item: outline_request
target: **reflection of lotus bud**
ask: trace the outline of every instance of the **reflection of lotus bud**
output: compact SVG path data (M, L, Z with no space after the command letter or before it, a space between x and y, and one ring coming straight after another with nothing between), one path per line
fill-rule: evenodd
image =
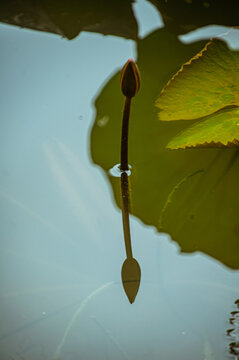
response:
M137 66L132 59L129 59L122 69L120 81L121 86L121 90L124 95L125 96L129 98L133 97L138 93L140 85L140 78L139 71Z
M140 267L137 261L133 258L127 258L124 262L123 264L121 273L123 285L125 292L131 304L133 303L137 294L139 287L140 283L141 273Z

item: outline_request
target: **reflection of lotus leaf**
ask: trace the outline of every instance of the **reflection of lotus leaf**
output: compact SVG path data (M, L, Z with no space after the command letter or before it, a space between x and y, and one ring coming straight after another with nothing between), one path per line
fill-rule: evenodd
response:
M14 0L0 1L0 21L6 23L37 30L55 33L68 38L72 39L78 35L80 31L90 31L105 34L109 34L133 39L137 39L137 24L132 6L134 2L133 0L112 0L114 1L104 0L79 1L73 0L37 0L33 1L25 0L18 1ZM192 1L178 0L149 0L161 13L165 26L173 32L180 33L185 33L194 29L210 24L217 24L231 26L238 25L238 19L237 2L233 0L222 1L214 0L207 1L203 0Z
M238 26L238 3L234 0L221 1L217 0L199 0L195 1L191 0L150 0L159 10L162 16L165 26L171 32L180 34L188 32L200 27L213 24L231 26Z
M162 89L173 75L179 70L182 64L186 62L201 50L206 42L200 42L188 45L180 43L176 37L162 29L153 33L139 42L138 47L139 58L137 63L141 72L141 90L132 103L129 134L129 162L133 168L130 178L131 194L131 212L146 224L153 225L160 231L168 232L179 244L183 252L202 251L214 257L232 268L239 268L239 189L238 185L239 165L238 149L192 149L172 151L166 149L167 143L177 134L188 126L188 121L162 122L158 120L155 105L155 101ZM122 108L124 99L121 94L119 86L119 74L116 74L106 85L96 101L96 117L91 136L91 150L93 161L107 171L119 162ZM107 175L112 186L117 205L121 207L120 186L120 179ZM102 126L101 118L107 118L108 122Z
M0 2L0 21L26 28L54 33L61 35L69 39L73 39L82 31L87 31L114 35L133 39L137 39L138 28L132 7L132 0L125 1L117 0L112 1L104 0L79 1L73 0L39 0L35 1L23 0L19 1L11 0Z

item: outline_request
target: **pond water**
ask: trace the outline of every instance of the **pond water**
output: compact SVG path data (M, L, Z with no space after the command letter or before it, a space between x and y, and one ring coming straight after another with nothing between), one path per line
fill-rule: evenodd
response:
M230 343L238 341L237 300L239 296L239 263L228 261L218 255L197 248L182 252L180 245L166 234L158 232L153 221L145 220L142 211L129 217L133 254L141 267L141 281L136 300L130 304L122 286L121 268L126 256L121 212L115 192L116 186L120 190L120 178L113 178L107 171L117 164L119 149L112 134L106 131L102 137L100 132L107 128L107 122L112 120L105 104L113 107L118 98L105 92L128 58L147 57L149 39L158 57L154 41L167 38L160 15L152 6L140 0L134 8L140 25L140 43L118 37L84 32L70 42L56 35L0 24L2 81L1 85L1 218L0 359L60 359L64 360L85 359L184 359L213 360L238 359L236 355L230 354ZM180 43L190 43L229 31L228 42L234 49L239 48L239 34L224 27L209 27L180 37ZM132 174L139 172L132 147ZM133 185L130 192L134 209L134 190ZM156 100L153 90L151 96L153 105ZM150 194L152 187L143 190ZM227 253L227 239L225 239L225 253ZM141 88L145 77L143 71ZM174 40L168 40L171 47Z

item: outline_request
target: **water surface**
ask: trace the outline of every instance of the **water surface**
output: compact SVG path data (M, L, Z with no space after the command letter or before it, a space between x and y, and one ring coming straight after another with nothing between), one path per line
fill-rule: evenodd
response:
M140 264L142 274L140 288L134 304L130 304L124 292L121 281L121 267L125 257L121 212L115 203L113 191L103 167L95 166L92 160L92 133L97 110L95 103L104 89L128 58L138 56L136 43L131 40L91 33L82 33L74 40L68 41L55 35L1 25L0 32L2 52L1 59L2 76L1 89L1 183L0 187L1 203L1 278L0 301L1 313L0 339L0 358L5 359L109 359L208 359L224 360L229 357L229 345L231 341L227 336L231 312L237 309L234 303L239 297L239 271L200 251L182 253L178 244L166 234L159 234L153 226L146 225L136 216L130 217L133 254ZM160 22L153 30L155 35L142 32L142 38L164 33ZM102 142L101 147L105 152L118 154L119 148L104 148L108 145ZM108 120L106 118L99 128L103 130ZM131 170L137 172L137 165Z

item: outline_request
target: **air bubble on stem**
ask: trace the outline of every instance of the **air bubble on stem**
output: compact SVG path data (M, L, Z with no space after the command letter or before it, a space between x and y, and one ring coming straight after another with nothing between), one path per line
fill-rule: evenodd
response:
M132 167L131 165L128 165L129 169L127 170L121 170L120 168L120 164L117 164L109 170L109 174L114 177L121 177L122 172L123 173L125 173L129 176L131 175L131 171Z

